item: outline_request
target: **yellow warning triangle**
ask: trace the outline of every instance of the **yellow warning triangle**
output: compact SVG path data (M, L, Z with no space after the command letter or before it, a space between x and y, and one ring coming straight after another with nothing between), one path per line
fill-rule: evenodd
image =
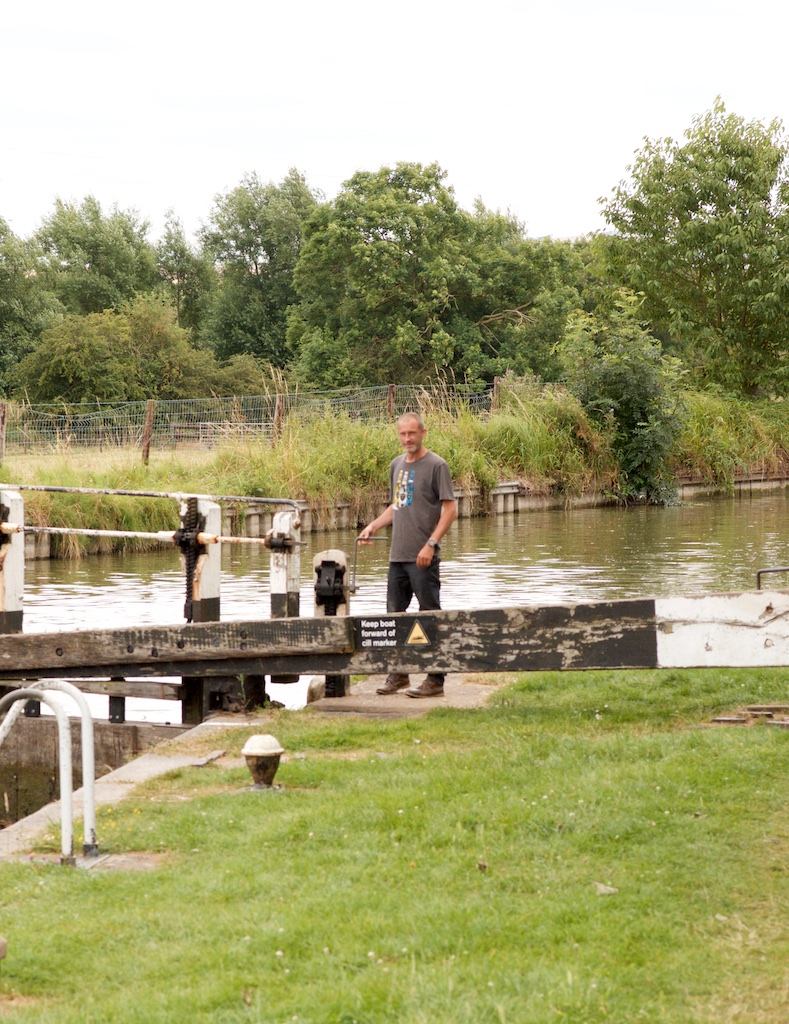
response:
M422 627L418 621L416 621L406 641L406 645L429 645L430 641L424 631Z

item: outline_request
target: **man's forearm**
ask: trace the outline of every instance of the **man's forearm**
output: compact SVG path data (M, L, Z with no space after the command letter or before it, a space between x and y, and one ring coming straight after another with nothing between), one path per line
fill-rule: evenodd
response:
M457 517L457 503L454 501L446 501L442 503L442 511L438 522L431 533L431 538L439 543Z
M393 518L393 508L390 504L383 513L364 528L359 534L359 538L366 539L379 531L379 530L391 525Z

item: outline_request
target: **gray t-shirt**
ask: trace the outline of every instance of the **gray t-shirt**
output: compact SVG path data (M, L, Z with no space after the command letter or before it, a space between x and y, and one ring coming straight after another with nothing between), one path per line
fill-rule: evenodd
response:
M442 508L441 501L454 500L454 490L448 465L439 455L429 451L423 457L413 462L407 462L405 452L395 458L390 465L390 484L393 509L393 523L390 562L415 562L420 550L426 543L439 520Z

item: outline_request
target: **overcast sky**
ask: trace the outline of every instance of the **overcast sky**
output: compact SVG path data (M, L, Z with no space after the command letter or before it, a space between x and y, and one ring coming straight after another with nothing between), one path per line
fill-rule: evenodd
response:
M264 181L280 182L291 166L303 172L311 186L331 198L353 173L403 161L439 162L461 205L469 209L477 196L491 209L509 210L525 223L529 236L573 237L603 227L598 200L622 179L644 136L681 138L695 115L706 112L719 94L729 111L766 122L778 117L789 125L789 77L785 71L789 9L768 0L665 0L660 4L623 0L552 0L544 2L405 0L383 4L370 0L226 0L208 5L191 0L140 0L122 5L106 0L40 0L29 4L0 0L0 214L18 235L29 235L51 211L55 198L78 201L91 194L106 208L136 209L149 222L154 241L170 207L192 233L207 219L215 198L253 171Z

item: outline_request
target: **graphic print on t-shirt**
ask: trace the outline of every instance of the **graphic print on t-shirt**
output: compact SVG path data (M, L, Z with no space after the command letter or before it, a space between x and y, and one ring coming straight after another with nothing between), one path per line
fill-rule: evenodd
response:
M399 473L395 484L394 493L394 504L396 508L403 508L411 505L413 500L415 471L402 468Z

